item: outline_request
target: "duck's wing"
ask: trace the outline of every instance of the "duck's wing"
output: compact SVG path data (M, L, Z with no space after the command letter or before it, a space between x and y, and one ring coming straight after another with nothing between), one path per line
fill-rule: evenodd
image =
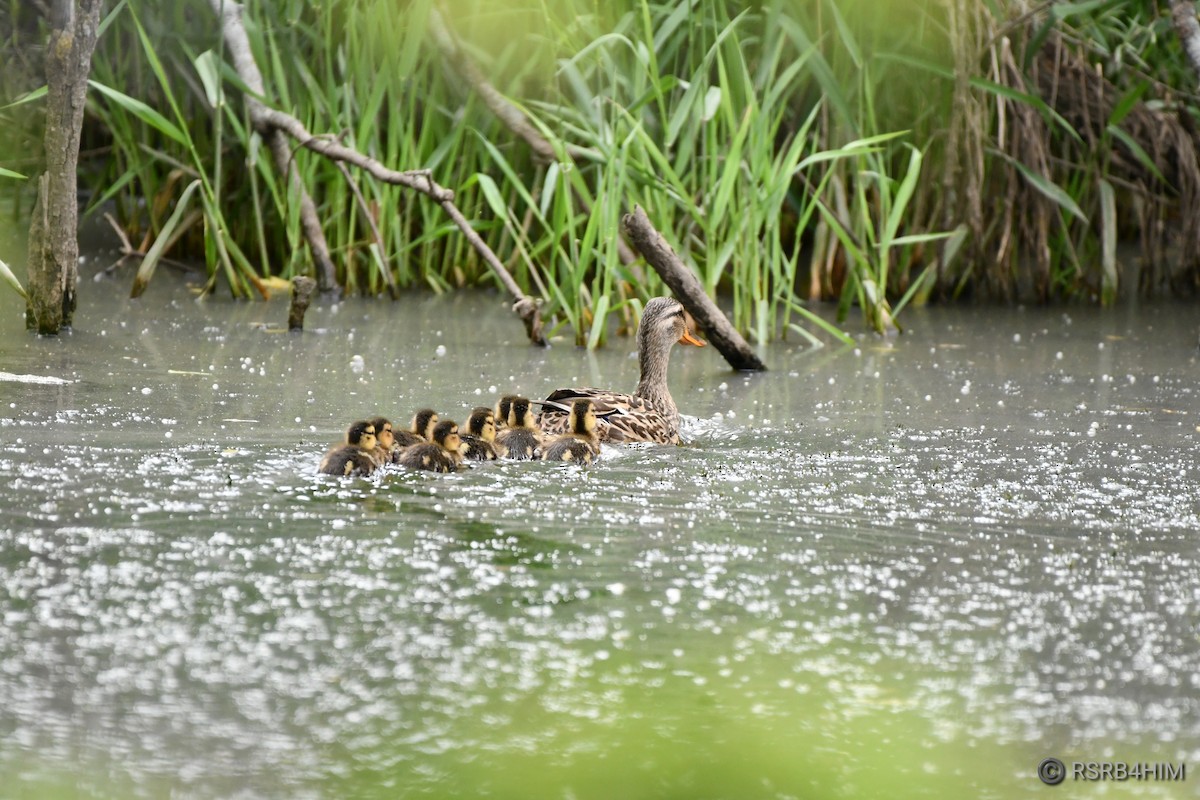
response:
M646 442L669 444L679 444L678 427L670 420L643 400L637 398L641 407L620 410L597 423L597 433L601 442L621 443Z
M568 388L554 391L545 400L537 423L544 434L561 434L567 431L569 416L565 409L569 409L574 401L584 399L593 401L598 419L597 433L601 442L638 442L679 443L677 426L643 398L634 395L593 388Z

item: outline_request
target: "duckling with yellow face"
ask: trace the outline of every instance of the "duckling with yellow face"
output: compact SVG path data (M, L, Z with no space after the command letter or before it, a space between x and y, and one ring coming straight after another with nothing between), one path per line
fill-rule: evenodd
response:
M399 449L396 445L396 441L392 423L386 418L378 417L369 421L375 428L377 443L374 453L376 461L381 465L395 463L399 453Z
M597 419L593 402L589 400L574 400L568 418L568 431L544 445L541 456L543 460L588 464L599 458L600 442L597 433Z
M347 431L345 443L331 448L324 456L319 467L319 473L342 476L359 475L370 475L375 471L378 465L374 457L377 440L374 426L370 421L360 420L351 424Z
M508 458L520 460L537 459L542 440L542 435L536 424L530 399L517 397L512 402L508 420L508 427L497 434L496 441L498 445L506 450Z
M496 433L495 415L492 409L485 407L477 407L472 411L467 424L468 432L462 435L463 445L463 455L467 460L482 461L494 460L501 457L501 452L495 443Z
M398 430L394 431L395 440L397 448L404 448L432 441L432 431L439 421L437 413L433 409L425 408L416 412L408 430Z
M438 423L432 430L433 441L411 446L401 452L398 463L402 466L414 469L438 472L456 472L462 462L461 448L462 443L457 424L452 421L446 420Z

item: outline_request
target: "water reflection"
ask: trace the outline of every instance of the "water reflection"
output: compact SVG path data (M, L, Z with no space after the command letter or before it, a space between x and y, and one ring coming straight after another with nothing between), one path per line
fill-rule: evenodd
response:
M890 345L865 337L856 348L770 347L767 375L730 374L712 353L677 353L671 378L691 442L685 448L609 448L596 468L501 462L451 476L404 474L345 480L315 475L318 457L350 418L379 411L401 420L426 403L452 418L512 387L533 395L572 382L633 386L637 372L624 339L602 353L529 349L499 297L349 302L314 309L305 336L275 336L255 324L283 317L284 306L170 301L180 287L156 280L147 303L123 299L124 286L90 285L75 333L59 341L27 338L5 297L0 354L5 371L66 377L68 385L1 383L0 776L29 795L84 791L106 796L458 796L1024 796L1039 789L1033 770L1039 759L1200 760L1198 611L1195 359L1189 309L1104 313L942 311L909 317L911 332ZM1148 796L1179 796L1181 786L1126 787Z

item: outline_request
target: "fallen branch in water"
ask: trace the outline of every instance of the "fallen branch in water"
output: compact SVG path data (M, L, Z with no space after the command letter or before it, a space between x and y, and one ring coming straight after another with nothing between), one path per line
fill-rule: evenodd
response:
M336 161L348 163L358 167L382 182L405 187L426 195L440 204L514 299L513 310L522 319L531 343L547 346L536 301L523 292L496 255L477 233L454 204L454 192L434 182L429 170L396 171L369 157L330 138L312 135L296 117L267 107L248 95L246 101L256 129L282 137L285 133L301 146ZM262 94L262 83L241 18L242 6L231 0L210 0L212 7L221 20L224 34L232 62L239 75L251 90ZM257 83L250 82L257 75Z
M766 370L766 366L706 293L695 274L686 266L651 223L643 210L635 206L634 212L622 216L622 227L631 242L672 290L677 298L694 318L709 340L736 370L758 371Z

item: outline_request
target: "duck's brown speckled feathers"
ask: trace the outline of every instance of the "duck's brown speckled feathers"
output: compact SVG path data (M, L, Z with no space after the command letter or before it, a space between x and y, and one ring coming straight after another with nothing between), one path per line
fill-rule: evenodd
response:
M542 440L542 435L536 424L530 400L518 397L512 401L507 428L497 434L496 441L498 446L505 449L507 458L521 460L536 459L539 455L539 450Z
M457 424L452 421L445 420L438 423L432 430L433 441L414 445L406 448L401 452L398 463L402 466L412 469L439 472L456 472L463 459L460 452L461 442Z
M667 386L667 371L671 348L676 342L703 346L688 330L682 305L672 297L653 298L646 305L636 334L641 378L633 394L595 388L567 388L554 391L546 398L546 402L558 404L543 406L537 423L545 434L560 434L569 431L569 409L576 400L591 400L598 416L597 432L600 442L634 442L679 443L679 413Z

